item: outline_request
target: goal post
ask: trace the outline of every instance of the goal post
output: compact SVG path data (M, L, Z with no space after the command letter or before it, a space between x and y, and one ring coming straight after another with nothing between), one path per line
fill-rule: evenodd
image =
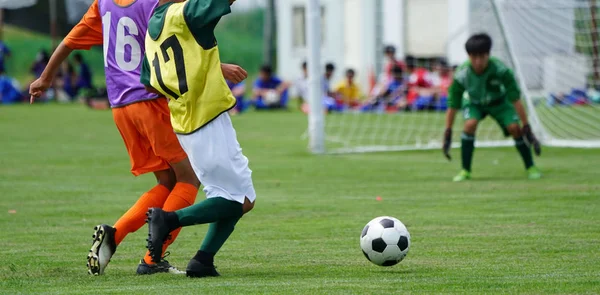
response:
M306 26L308 55L307 61L308 75L308 93L309 111L308 120L309 148L312 153L317 154L322 154L326 152L325 141L325 119L322 101L323 97L323 93L320 50L321 50L321 9L319 0L307 0L306 6L307 18Z
M514 72L522 91L523 104L526 106L531 127L545 146L600 148L600 42L599 37L600 9L596 0L468 0L468 22L464 29L467 35L482 32L488 33L493 39L492 55L506 63ZM310 150L314 153L338 153L392 151L441 148L445 121L446 100L442 91L419 92L418 98L399 109L373 108L368 111L354 110L325 114L322 105L322 91L319 50L320 46L318 0L307 0L308 22L307 21L310 88L310 106L308 135L310 143ZM477 131L476 142L477 147L514 146L513 140L504 136L502 131L491 118L482 121ZM419 59L416 67L428 69L433 81L440 78L440 68L433 60ZM459 146L463 120L460 115L455 119L453 147ZM364 76L370 69L358 69ZM409 52L419 58L418 53ZM455 33L448 38L456 38ZM381 27L365 24L375 28Z

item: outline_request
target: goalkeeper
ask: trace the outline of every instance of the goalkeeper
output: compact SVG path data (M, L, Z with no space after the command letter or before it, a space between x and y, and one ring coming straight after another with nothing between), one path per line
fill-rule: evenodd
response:
M498 59L490 56L492 40L487 34L477 34L470 37L465 46L470 59L455 71L453 83L449 89L448 108L446 115L446 126L443 149L444 155L450 160L450 152L452 133L452 127L457 112L462 108L464 117L464 128L461 138L462 169L458 175L453 178L455 182L471 179L471 172L476 130L479 123L488 115L495 119L502 129L505 136L511 135L515 141L517 150L524 162L529 179L539 179L541 175L540 171L535 167L530 147L533 146L535 153L539 156L541 152L540 144L533 134L528 123L526 111L520 100L520 90L512 71ZM524 125L521 129L519 122Z

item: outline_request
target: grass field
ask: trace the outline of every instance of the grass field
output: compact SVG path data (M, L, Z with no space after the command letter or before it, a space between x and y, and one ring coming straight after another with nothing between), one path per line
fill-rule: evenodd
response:
M527 181L514 149L481 149L476 152L474 181L454 185L449 180L458 170L458 161L448 164L438 151L317 156L308 155L301 135L306 127L304 115L296 113L252 113L234 118L240 142L251 162L258 199L256 209L243 219L216 259L222 277L196 280L172 275L136 276L135 269L144 252L146 227L127 237L114 256L105 276L93 277L86 274L85 261L94 224L114 222L142 193L154 184L151 176L134 177L130 175L127 155L109 112L88 110L80 106L33 105L0 108L0 284L1 294L64 294L93 293L128 294L359 294L456 293L592 294L600 292L600 187L599 173L600 155L599 150L547 149L538 161L546 176L540 181ZM412 236L411 250L406 259L395 267L383 268L370 264L359 250L358 238L362 228L370 219L383 215L395 216L406 224ZM183 268L200 245L206 226L185 228L171 249L170 262Z

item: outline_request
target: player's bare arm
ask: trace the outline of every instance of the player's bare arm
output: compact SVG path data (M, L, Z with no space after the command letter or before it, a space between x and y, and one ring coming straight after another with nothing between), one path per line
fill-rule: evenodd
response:
M517 101L513 102L513 105L523 125L529 125L527 115L524 107L521 101L522 100L515 100Z
M57 73L59 69L61 64L66 60L73 50L64 44L62 41L54 52L51 57L48 64L45 68L41 76L30 85L29 95L31 95L30 99L30 103L34 102L35 98L39 98L51 85L53 80Z

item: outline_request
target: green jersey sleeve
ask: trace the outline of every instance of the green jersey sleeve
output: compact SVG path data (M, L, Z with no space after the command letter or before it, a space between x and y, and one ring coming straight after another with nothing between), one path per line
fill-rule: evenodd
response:
M502 76L502 80L504 84L506 91L506 97L508 101L513 102L514 102L520 99L521 93L519 86L515 78L513 71L509 69L507 69Z
M216 43L214 35L214 29L221 17L231 13L231 9L229 0L188 0L184 8L184 17L188 27L194 36L200 46L206 49L214 47Z
M142 67L141 72L140 81L143 85L150 86L150 66L146 55L144 55Z
M465 90L464 86L459 82L455 79L454 79L448 91L448 107L454 109L461 109L462 107L462 101Z

